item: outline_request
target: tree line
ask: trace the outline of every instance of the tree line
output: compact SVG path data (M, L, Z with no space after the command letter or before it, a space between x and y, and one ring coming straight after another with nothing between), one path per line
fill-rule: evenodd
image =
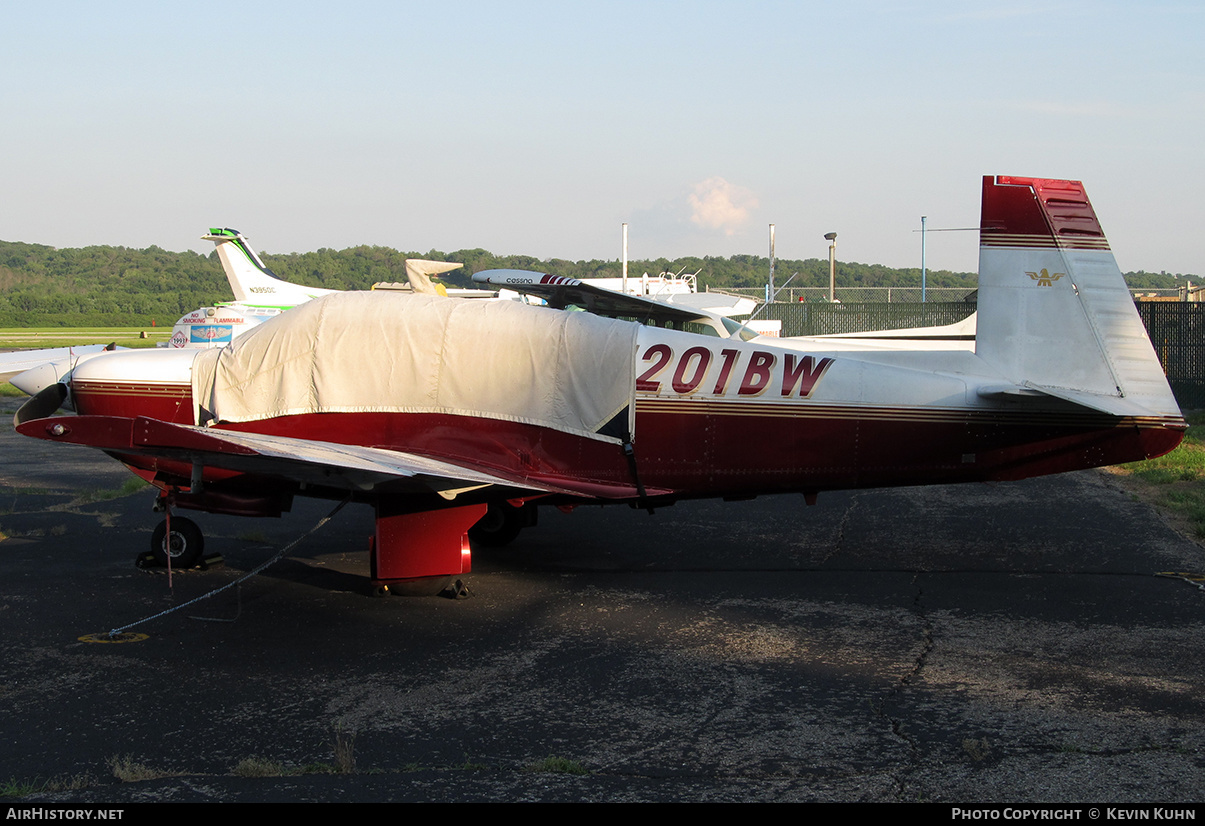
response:
M188 311L233 299L216 253L170 252L153 245L145 249L105 246L60 249L44 245L0 241L0 327L48 326L169 326ZM338 290L368 290L374 283L405 281L404 260L413 258L464 263L464 268L442 277L449 286L472 287L471 274L493 268L534 270L577 278L619 277L621 265L615 260L572 261L519 255L497 256L485 250L402 252L386 247L366 246L284 254L259 253L265 264L282 280ZM629 274L672 272L698 273L699 289L764 286L770 269L767 256L738 255L725 258L708 256L629 261ZM837 278L839 287L899 287L920 285L920 269L838 261ZM776 260L776 283L781 286L795 272L791 286L828 286L827 259ZM929 287L975 287L976 273L929 270L926 279ZM1126 274L1133 287L1162 288L1178 286L1175 275L1139 272Z

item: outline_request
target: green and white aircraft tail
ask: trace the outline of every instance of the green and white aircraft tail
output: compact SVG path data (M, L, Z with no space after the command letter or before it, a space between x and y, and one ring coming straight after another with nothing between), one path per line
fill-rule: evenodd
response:
M214 242L236 302L253 306L268 307L284 310L318 297L338 291L306 286L283 281L264 265L259 257L249 245L241 232L227 228L211 228L203 238Z

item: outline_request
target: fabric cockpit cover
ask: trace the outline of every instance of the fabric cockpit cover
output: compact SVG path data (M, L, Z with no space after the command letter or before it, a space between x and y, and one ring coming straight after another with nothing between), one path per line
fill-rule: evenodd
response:
M309 413L358 412L436 413L492 418L537 425L604 441L620 442L632 433L636 341L639 325L581 313L526 306L515 302L457 299L376 291L338 293L310 301L268 321L223 348L201 352L193 363L192 388L197 423L244 422ZM625 413L621 428L612 420Z

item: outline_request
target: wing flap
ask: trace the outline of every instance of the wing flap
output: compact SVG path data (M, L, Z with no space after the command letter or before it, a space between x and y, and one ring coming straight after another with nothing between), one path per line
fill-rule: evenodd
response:
M621 500L638 498L636 486L541 475L509 476L495 471L380 447L350 445L220 429L180 425L145 417L70 416L34 419L17 424L17 431L27 436L84 445L115 453L142 454L242 473L269 475L305 483L367 491L388 483L393 490L411 488L416 492L435 492L449 500L462 493L491 486L522 494L550 494ZM671 490L647 490L645 495L666 495Z
M233 470L257 473L270 473L329 485L340 479L357 488L367 490L386 482L411 479L423 487L451 498L462 492L492 485L514 486L513 482L491 474L413 454L379 448L233 431L177 425L147 418L134 419L133 434L134 445L153 453L158 449L181 450L195 455L195 460Z

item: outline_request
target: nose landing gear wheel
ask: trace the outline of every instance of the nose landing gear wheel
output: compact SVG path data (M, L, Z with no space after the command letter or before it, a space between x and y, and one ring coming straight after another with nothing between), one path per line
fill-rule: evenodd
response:
M172 517L171 522L171 535L169 543L167 536L167 524L166 520L160 522L153 532L151 543L151 551L160 565L167 566L169 555L172 569L190 569L200 561L204 546L203 534L197 525L189 519L181 517Z

